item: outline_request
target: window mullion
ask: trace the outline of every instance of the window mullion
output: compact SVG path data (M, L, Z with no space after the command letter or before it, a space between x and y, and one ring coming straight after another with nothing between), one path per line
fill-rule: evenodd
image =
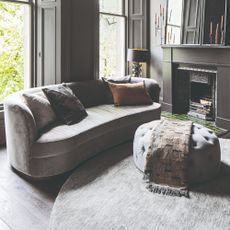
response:
M123 17L124 19L125 15L118 14L108 13L104 12L100 12L100 14L111 16L119 17Z

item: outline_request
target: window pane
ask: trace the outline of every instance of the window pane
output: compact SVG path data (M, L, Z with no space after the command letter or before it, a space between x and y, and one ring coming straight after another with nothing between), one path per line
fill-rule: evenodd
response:
M15 4L13 3L0 1L0 102L8 95L24 88L24 83L25 75L29 73L29 55L30 57L29 48L30 44L29 19L29 6L24 4Z
M180 44L181 31L180 27L171 26L167 26L167 34L166 38L167 44Z
M168 2L168 24L172 25L181 26L182 20L182 0L172 0Z
M100 12L108 13L119 14L123 14L123 0L100 0L99 5L100 3Z
M124 76L125 72L125 19L122 17L110 16L101 14L100 17L100 77L117 76Z

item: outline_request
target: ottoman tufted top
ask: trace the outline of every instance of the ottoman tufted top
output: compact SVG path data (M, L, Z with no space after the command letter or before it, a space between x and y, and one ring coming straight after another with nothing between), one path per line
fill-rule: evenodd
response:
M203 182L209 180L218 174L220 163L220 148L219 141L216 135L212 131L201 125L197 124L193 124L191 140L191 145L190 149L189 160L188 175L190 184ZM134 139L133 148L133 153L134 161L137 167L143 172L145 167L146 162L146 158L147 150L151 143L151 134L156 126L161 122L158 120L141 125L136 131Z

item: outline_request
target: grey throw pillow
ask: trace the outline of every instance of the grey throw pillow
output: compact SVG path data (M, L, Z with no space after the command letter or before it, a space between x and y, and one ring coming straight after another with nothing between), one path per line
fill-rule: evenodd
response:
M50 102L50 103L58 118L68 125L71 125L80 121L86 117L87 113L83 105L78 98L77 98L69 87L62 85L42 89L44 93L47 97Z
M22 95L25 100L26 103L30 109L34 117L36 124L38 132L39 132L47 126L57 120L57 118L49 102L45 96L43 97L35 94L23 93L23 95Z

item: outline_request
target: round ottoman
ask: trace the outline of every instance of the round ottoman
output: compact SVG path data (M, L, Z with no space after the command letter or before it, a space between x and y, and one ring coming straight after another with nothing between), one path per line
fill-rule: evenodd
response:
M209 180L216 176L219 170L220 164L220 146L219 141L216 135L210 130L198 124L193 124L192 133L191 148L189 156L188 178L190 184L199 183ZM135 134L133 146L133 153L134 161L138 169L144 172L145 167L147 150L150 145L151 139L151 132L161 120L156 120L142 125L137 129Z

